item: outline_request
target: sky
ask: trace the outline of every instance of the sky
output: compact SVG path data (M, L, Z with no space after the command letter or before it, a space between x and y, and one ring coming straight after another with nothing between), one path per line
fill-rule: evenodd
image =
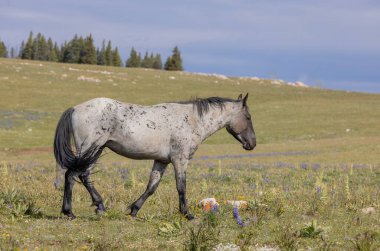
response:
M19 47L22 40L26 40L30 31L39 32L59 43L72 39L75 34L86 36L92 34L98 47L104 39L112 41L113 46L117 46L124 62L129 55L132 46L143 54L147 51L161 54L164 61L170 55L174 46L178 46L181 52L185 70L192 72L215 73L230 76L238 76L280 79L292 82L301 81L309 85L323 88L376 93L380 93L380 1L376 0L195 0L163 0L159 1L147 0L134 1L126 0L0 0L0 39L9 47Z

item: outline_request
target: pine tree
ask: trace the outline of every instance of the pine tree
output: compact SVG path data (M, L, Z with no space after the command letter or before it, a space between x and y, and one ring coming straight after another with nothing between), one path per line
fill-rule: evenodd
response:
M68 49L69 53L68 62L71 63L80 63L81 53L81 52L83 48L83 38L76 35L75 35L73 39L68 43Z
M111 41L108 41L108 42L105 52L105 57L106 65L110 66L110 64L111 66L113 62L112 59L112 48Z
M169 56L166 61L164 67L165 70L171 70L173 67L172 60L171 56Z
M141 63L141 67L144 68L152 68L153 66L153 58L152 55L153 57L152 53L151 56L148 56L148 52L146 52L144 57Z
M135 67L140 67L141 63L141 57L133 47L132 48L130 53L130 57L127 59L126 63L126 67L137 68Z
M27 42L25 43L24 44L22 51L20 51L21 53L21 58L24 59L29 59L29 60L33 59L33 34L34 33L30 32Z
M102 47L99 51L99 49L97 49L97 64L100 65L106 65L105 51L106 49L105 41L104 39L102 43Z
M153 68L153 66L155 58L152 52L149 57L149 61L150 67L148 68Z
M8 57L8 53L7 48L4 42L0 41L0 57L6 57L4 58Z
M171 56L167 58L165 65L165 70L174 71L182 71L183 69L182 60L180 52L177 46L174 47L176 48L174 48Z
M47 44L48 48L48 52L47 59L49 61L57 62L58 61L58 57L54 48L53 42L51 38L49 38Z
M36 37L33 41L33 60L39 60L44 61L48 60L48 45L46 40L44 36L40 33L38 33Z
M97 62L97 60L96 49L94 45L94 41L91 34L89 36L85 38L83 43L83 47L81 51L80 63L85 64L96 64Z
M80 37L73 41L72 49L73 55L74 63L81 63L81 59L83 55L84 45L84 40L82 36L80 36Z
M156 54L156 55L153 62L153 68L156 69L162 69L163 65L162 63L161 56L160 54Z
M118 51L118 47L116 47L113 52L112 55L113 64L111 65L116 66L120 67L122 65L122 61Z
M81 58L83 54L84 42L83 38L76 35L75 35L73 39L67 43L68 42L65 42L61 49L62 53L62 62L69 63L79 63L81 62Z
M53 50L55 55L56 55L57 59L56 61L61 62L62 60L62 55L59 47L58 46L58 45L55 41Z
M59 61L64 63L68 63L70 60L70 53L69 44L65 41L61 46L60 53L61 51L60 55L60 59Z
M9 54L10 58L16 58L16 49L13 47L11 47L10 56Z
M21 58L23 57L24 50L25 44L23 40L22 43L21 43L19 52L18 57Z

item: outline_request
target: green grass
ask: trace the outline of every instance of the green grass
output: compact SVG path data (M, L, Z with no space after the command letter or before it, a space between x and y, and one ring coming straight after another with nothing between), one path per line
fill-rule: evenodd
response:
M5 250L18 248L59 250L66 249L98 250L103 249L185 249L190 246L211 248L217 243L238 245L243 249L268 246L284 249L301 249L348 250L364 248L375 250L379 244L380 216L379 212L380 190L380 95L274 85L268 80L246 80L235 78L222 79L214 76L206 76L187 73L81 65L60 64L43 62L0 59L0 248ZM228 158L224 155L239 155L248 153L223 129L204 142L196 154L188 169L188 197L191 208L197 217L196 221L188 222L179 215L173 170L169 167L158 190L146 203L139 213L140 219L133 220L127 216L127 207L145 189L151 162L129 160L112 153L102 156L94 178L96 186L106 201L107 212L103 217L95 216L88 194L81 184L74 187L73 211L79 217L73 222L59 216L63 191L53 189L55 165L52 150L52 141L57 120L66 108L95 97L104 96L131 103L148 104L211 96L234 97L249 91L249 102L258 144L253 157ZM232 210L222 201L241 198L252 201L251 209L238 211L248 225L240 228L232 217ZM221 204L220 211L215 215L204 214L196 206L198 200L214 196ZM375 214L364 214L360 209L375 206ZM200 156L215 156L203 161ZM125 177L120 173L125 169Z

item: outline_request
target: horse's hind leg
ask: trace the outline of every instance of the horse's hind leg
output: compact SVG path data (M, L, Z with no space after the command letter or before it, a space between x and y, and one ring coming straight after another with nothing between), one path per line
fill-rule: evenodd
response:
M105 210L102 198L93 185L93 181L92 183L89 178L90 174L90 170L87 170L86 172L79 175L79 178L89 193L92 199L92 205L97 206L97 208L95 211L98 213L104 212Z
M72 208L71 204L72 200L72 191L75 180L74 181L75 174L73 171L69 170L67 170L65 174L65 180L64 195L62 209L62 213L69 217L71 220L76 218L71 209Z
M54 186L57 190L61 185L61 181L64 177L66 172L66 169L63 169L57 162L56 164L56 179L54 181Z
M137 213L142 206L146 199L154 193L158 186L164 172L166 168L167 164L160 162L156 160L154 163L150 176L150 177L146 190L140 197L140 198L130 205L129 207L131 210L130 215L134 217L135 217Z

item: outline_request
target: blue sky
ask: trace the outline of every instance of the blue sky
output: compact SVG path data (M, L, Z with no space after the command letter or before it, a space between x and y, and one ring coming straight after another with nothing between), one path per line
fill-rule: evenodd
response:
M71 38L76 34L84 35L92 34L98 46L104 39L110 39L116 47L117 45L124 61L128 56L132 46L143 53L147 51L161 53L164 59L170 54L173 47L178 45L183 55L185 70L197 72L217 73L232 76L254 76L266 78L276 78L288 81L300 81L325 88L350 90L380 93L380 0L321 0L317 1L301 0L204 0L180 1L170 0L154 1L142 0L138 1L72 0L59 1L51 0L0 0L0 38L9 46L19 46L20 42L26 39L30 31L39 32L60 43Z

